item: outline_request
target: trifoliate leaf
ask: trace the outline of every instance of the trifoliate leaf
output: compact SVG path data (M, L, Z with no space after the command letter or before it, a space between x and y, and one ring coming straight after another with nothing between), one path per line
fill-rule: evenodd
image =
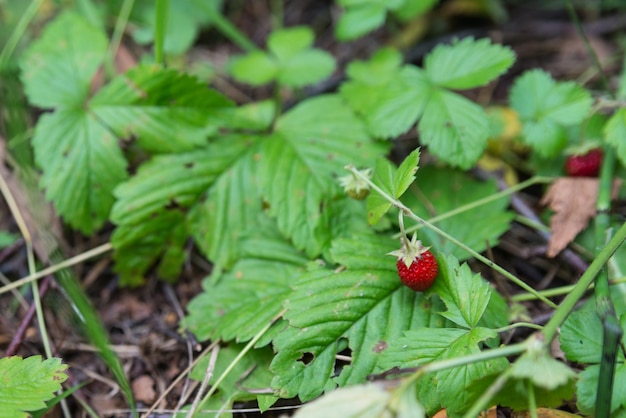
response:
M444 90L433 90L418 126L422 143L428 146L429 151L443 161L455 166L466 169L475 164L486 146L489 133L489 123L487 115L481 107L460 95Z
M218 283L213 283L209 277L204 282L204 292L195 297L189 304L188 309L189 314L185 320L185 324L200 341L219 339L226 341L235 340L239 342L248 341L277 316L282 309L283 302L291 292L290 284L303 273L303 268L308 260L301 255L281 238L265 235L260 239L243 240L248 249L246 256L235 264L230 272L221 277Z
M57 391L61 389L61 383L67 379L66 373L67 365L61 363L61 359L53 358L42 360L41 356L35 356L24 358L13 356L0 359L0 410L4 416L14 418L24 418L31 416L25 411L35 411L46 407L45 401L52 399Z
M378 159L374 175L373 182L386 193L393 198L400 198L414 181L418 166L420 152L417 148L404 160L400 167L396 170L390 162L386 159ZM368 222L375 225L390 208L392 204L384 197L377 192L370 194L367 202L368 216Z
M137 137L138 144L146 150L154 152L177 152L188 151L206 144L208 135L217 131L220 111L231 106L230 102L218 93L207 88L205 84L193 77L180 73L175 70L146 65L133 68L125 74L119 76L97 94L89 103L94 114L114 131L119 138Z
M620 108L613 114L607 123L604 131L606 142L616 148L617 152L617 156L622 164L622 165L626 166L626 141L624 140L626 137L626 108Z
M383 355L381 365L387 369L395 367L405 368L419 366L437 360L445 360L479 353L483 341L497 337L497 331L485 328L476 328L469 330L450 328L439 329L435 328L422 328L406 331L402 337L395 340ZM467 407L468 394L466 389L471 386L472 382L490 374L495 370L504 370L509 364L503 357L491 360L473 363L436 372L432 377L432 385L423 384L418 386L419 398L429 411L441 406L456 411ZM436 391L436 397L431 396Z
M321 417L330 418L388 418L390 415L387 409L392 397L392 393L386 390L381 384L370 383L365 385L359 385L338 389L327 394L319 399L307 404L296 412L293 418L317 418ZM416 410L414 416L419 416L419 410Z
M195 227L187 228L186 211L198 202L199 198L215 182L230 168L250 149L249 137L224 137L204 149L180 154L157 156L140 167L136 175L129 181L120 185L114 192L118 200L112 210L111 220L119 226L112 238L112 243L115 249L116 269L122 276L122 282L128 284L139 284L143 282L143 274L162 254L170 257L161 261L161 277L171 279L177 276L184 260L183 246L189 231L199 234L210 226L211 221L205 222L202 229ZM219 244L232 251L232 241L228 239L225 231L221 230L217 236ZM241 220L233 210L232 218L227 221L218 221L228 226L229 222ZM213 220L220 220L220 212L215 211ZM236 196L239 191L233 187L228 190ZM240 205L238 211L245 211L246 205ZM260 210L260 203L257 202L257 214ZM234 176L226 176L229 181ZM219 183L215 190L220 190Z
M231 75L240 81L255 85L262 85L274 80L283 86L297 88L318 82L326 78L334 71L335 65L334 57L325 51L312 48L314 34L310 28L302 26L277 30L271 33L267 41L268 53L260 51L254 51L244 56L234 58L230 65Z
M41 184L46 190L46 198L54 202L56 209L68 224L80 230L85 234L89 234L101 227L106 220L114 201L113 189L127 177L126 163L116 139L94 115L82 109L63 109L41 116L35 129L33 140L36 162L43 170Z
M89 24L83 17L71 12L67 12L60 15L46 26L40 39L32 43L25 53L21 65L25 93L32 104L44 108L53 108L59 106L65 106L80 107L89 94L92 79L103 60L106 52L108 43L106 35L100 29Z
M510 101L513 108L518 112L523 128L522 134L523 140L541 155L545 157L553 157L560 153L567 143L563 127L580 124L588 114L591 106L592 100L588 91L572 82L555 82L548 74L541 70L532 70L525 73L517 79L511 90Z
M272 384L283 398L297 395L304 400L312 399L336 384L342 385L362 383L369 374L382 371L378 364L380 357L391 343L401 336L403 330L431 326L432 317L428 308L429 303L422 293L416 293L403 286L398 279L393 261L385 254L398 245L395 241L375 236L362 236L349 240L337 240L332 247L333 259L345 265L346 270L339 272L323 269L314 270L302 276L293 283L294 291L284 302L288 312L284 315L291 325L273 339L278 352L272 364L272 369L277 375ZM336 356L340 342L346 340L352 352L352 360L349 366L345 366L337 377L332 379ZM302 356L309 353L314 359L306 365L302 361Z
M344 167L348 164L364 167L372 166L376 157L383 156L386 146L368 141L362 124L337 96L321 96L302 103L278 120L275 134L266 140L261 148L259 178L263 195L269 206L268 213L276 218L281 232L292 239L296 248L303 249L310 257L315 257L330 245L330 234L327 225L328 219L324 210L329 196L341 193L335 179L345 173Z
M488 283L478 274L473 274L467 264L459 265L458 260L453 256L439 257L440 274L439 279L434 282L433 291L440 297L447 307L447 311L439 313L458 325L467 328L473 328L479 323L489 303L492 291Z
M492 44L489 39L483 39L475 40L470 37L454 42L450 45L439 45L425 57L424 68L430 80L436 85L452 89L467 89L481 86L486 84L506 71L514 63L515 55L511 49L504 46Z
M431 86L425 74L421 69L409 65L398 68L402 58L395 50L385 49L374 55L369 62L353 62L347 71L352 79L342 84L340 92L353 109L364 118L371 134L376 137L388 138L396 136L409 130L415 123L424 110L430 94Z
M429 166L423 166L420 170L416 185L420 190L415 192L411 190L403 196L403 202L419 216L427 220L460 208L492 195L498 191L495 182L479 182L471 178L465 172ZM438 221L436 225L470 247L479 252L483 251L489 246L497 245L498 237L508 229L515 214L506 210L509 203L509 197L504 197ZM435 233L426 228L422 228L418 234L424 245L432 246L437 252L452 255L461 260L467 259L469 254L454 244L445 240ZM442 189L449 192L442 194Z

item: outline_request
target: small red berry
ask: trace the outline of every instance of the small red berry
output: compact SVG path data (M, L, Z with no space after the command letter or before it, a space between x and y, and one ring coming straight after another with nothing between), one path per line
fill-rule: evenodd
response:
M565 170L568 175L572 177L593 177L597 176L602 162L603 154L601 149L595 148L584 154L572 155L566 159Z
M438 267L436 259L428 247L424 247L420 241L416 239L415 234L410 242L404 240L402 247L398 250L390 252L389 255L394 255L398 258L396 264L398 274L402 283L406 286L416 291L425 291L431 287L438 273Z

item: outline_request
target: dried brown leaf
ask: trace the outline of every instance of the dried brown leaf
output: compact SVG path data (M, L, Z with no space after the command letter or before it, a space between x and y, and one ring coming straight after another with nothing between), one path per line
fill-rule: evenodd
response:
M541 201L542 205L547 205L555 212L550 221L550 227L552 234L548 244L547 257L554 257L568 245L587 226L589 221L596 213L596 201L599 185L599 180L594 178L577 178L565 177L558 179L551 185ZM615 198L618 188L617 181L613 188L612 194Z

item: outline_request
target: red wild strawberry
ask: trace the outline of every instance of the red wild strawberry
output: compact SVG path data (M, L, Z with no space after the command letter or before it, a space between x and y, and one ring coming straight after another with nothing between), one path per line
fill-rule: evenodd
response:
M396 264L399 277L404 285L416 291L425 291L431 287L438 273L438 267L436 259L428 247L424 247L420 241L416 239L415 234L410 241L405 239L401 248L398 250L390 252L389 255L397 256L397 260Z
M584 154L577 154L571 155L566 159L565 170L568 175L572 177L597 177L602 161L603 154L601 149L597 148L591 150Z

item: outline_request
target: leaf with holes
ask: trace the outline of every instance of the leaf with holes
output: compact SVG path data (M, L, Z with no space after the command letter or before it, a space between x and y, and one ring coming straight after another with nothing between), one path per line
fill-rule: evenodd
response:
M397 246L397 241L376 236L361 236L351 240L343 239L335 241L331 250L334 260L346 267L345 271L337 272L327 269L318 269L302 276L293 283L294 292L285 299L286 317L290 325L275 337L274 343L277 353L271 367L276 375L272 384L282 398L298 395L303 401L309 400L338 384L342 386L352 384L363 383L368 375L383 371L379 364L380 358L390 344L402 335L403 330L443 325L442 318L430 315L430 301L421 293L414 292L403 286L398 279L394 263L385 254ZM337 377L332 377L336 361L335 357L344 347L351 350L352 359L348 366L344 366Z

